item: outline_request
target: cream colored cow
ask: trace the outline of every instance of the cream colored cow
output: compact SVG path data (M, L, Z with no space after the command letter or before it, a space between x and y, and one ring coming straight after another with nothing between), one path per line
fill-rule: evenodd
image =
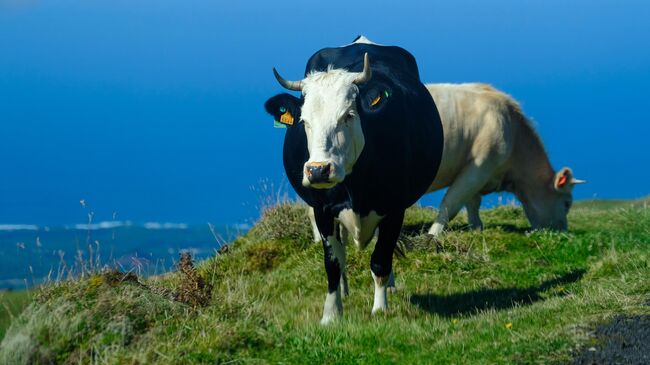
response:
M431 192L448 187L440 207L438 216L428 232L435 236L440 235L449 221L454 218L463 206L467 208L469 224L474 228L482 228L479 210L482 195L497 191L510 191L521 201L526 215L533 229L546 228L565 230L567 226L567 215L572 203L572 190L574 185L585 182L574 178L571 169L565 167L556 172L552 168L542 142L528 119L524 116L518 103L510 96L486 84L469 83L465 84L430 84L426 85L434 100L441 116L444 134L444 145L442 161L435 179L427 192ZM319 241L318 230L314 229L315 240Z
M459 211L464 205L467 209L469 224L475 228L482 228L479 210L482 195L497 191L511 191L521 202L527 217L533 229L546 228L565 230L567 226L567 214L571 206L573 185L585 182L574 179L571 169L565 167L556 172L552 168L540 138L513 98L485 84L472 83L468 84L432 84L426 85L438 108L443 123L444 137L444 146L441 166L428 192L449 187L440 206L439 214L429 233L436 236L442 232L445 226Z

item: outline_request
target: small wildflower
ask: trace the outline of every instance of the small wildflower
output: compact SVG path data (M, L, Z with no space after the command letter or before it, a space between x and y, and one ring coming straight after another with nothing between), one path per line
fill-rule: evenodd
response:
M509 322L505 324L505 328L508 329L512 329L513 324L511 323L513 322Z
M458 320L458 319L453 319L452 322L452 324L456 325L456 323L457 325L459 321Z

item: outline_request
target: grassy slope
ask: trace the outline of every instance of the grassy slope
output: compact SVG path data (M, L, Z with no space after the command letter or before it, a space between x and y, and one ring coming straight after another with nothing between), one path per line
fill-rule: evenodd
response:
M0 291L0 338L3 338L6 331L14 317L20 314L25 307L29 304L30 298L29 292L22 290L17 291Z
M0 362L55 361L113 363L209 363L232 360L248 363L541 363L568 362L576 348L589 343L588 332L593 325L619 314L650 314L647 304L650 297L649 267L650 217L646 201L577 203L570 216L571 233L537 232L528 234L521 208L502 207L482 212L486 229L482 232L463 231L464 217L456 220L451 230L437 246L419 233L426 229L435 215L430 209L412 208L405 219L406 258L396 259L397 291L389 297L390 312L371 317L373 283L369 271L370 250L360 252L351 246L347 253L351 296L344 300L344 319L327 327L318 326L326 287L320 244L311 244L310 229L303 206L285 205L269 210L247 236L238 239L228 253L202 263L199 271L215 288L211 306L194 310L167 298L182 279L178 273L146 281L144 286L135 282L113 283L96 274L87 279L50 286L38 292L35 300L12 325L0 347Z

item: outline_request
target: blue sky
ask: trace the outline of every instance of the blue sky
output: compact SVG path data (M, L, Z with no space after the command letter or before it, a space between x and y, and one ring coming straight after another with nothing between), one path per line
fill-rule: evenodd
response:
M275 129L262 107L264 100L281 91L270 71L275 65L286 78L299 78L309 55L322 47L346 44L360 33L377 42L405 47L416 56L424 82L485 81L513 95L535 122L556 168L567 165L589 183L575 189L576 198L634 198L650 194L648 138L650 119L646 110L650 93L650 3L643 1L441 1L301 2L197 1L64 1L0 0L0 223L62 224L86 220L78 201L85 198L98 220L109 220L116 211L119 218L137 221L166 221L230 223L256 218L265 184L282 185L281 147L284 131ZM424 199L425 204L436 204L439 194Z

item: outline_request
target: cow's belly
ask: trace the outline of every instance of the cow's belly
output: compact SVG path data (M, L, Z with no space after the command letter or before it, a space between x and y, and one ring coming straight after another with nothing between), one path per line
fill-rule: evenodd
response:
M442 159L437 173L432 183L427 191L427 193L439 190L452 184L467 164L469 155L468 149L468 144L462 139L446 138L443 150Z
M351 209L343 209L339 214L338 219L341 225L348 231L349 235L353 240L356 246L361 249L365 248L372 238L379 223L383 217L379 215L374 211L371 211L367 216L362 217Z

